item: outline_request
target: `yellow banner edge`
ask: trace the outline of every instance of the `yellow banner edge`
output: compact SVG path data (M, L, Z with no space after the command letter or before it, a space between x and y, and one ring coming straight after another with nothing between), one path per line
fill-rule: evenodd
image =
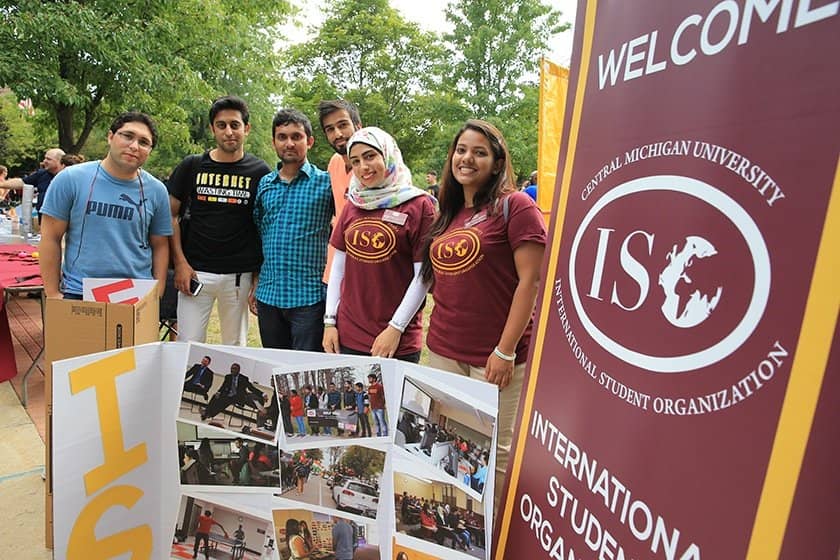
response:
M580 70L578 75L572 120L570 128L558 210L547 273L543 288L543 302L535 339L536 345L531 363L529 381L521 417L521 422L509 478L510 482L497 545L497 558L503 558L507 542L507 537L510 526L519 476L522 464L522 455L525 445L544 343L544 337L549 313L559 257L561 235L565 218L571 180L571 176L579 130L594 33L597 0L586 3L586 12L581 54Z
M840 157L836 169L802 324L795 354L752 531L746 560L765 560L769 558L778 558L781 551L810 434L824 379L840 308L840 292L837 288L835 273L840 269Z

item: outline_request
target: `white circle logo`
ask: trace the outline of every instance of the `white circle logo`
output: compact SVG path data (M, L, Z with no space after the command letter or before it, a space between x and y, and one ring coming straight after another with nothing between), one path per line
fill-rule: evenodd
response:
M728 195L704 182L688 177L663 175L635 179L616 187L599 199L585 215L578 228L572 244L569 266L569 286L574 307L585 330L606 351L630 365L660 373L679 373L705 367L724 359L738 349L754 331L765 311L769 296L771 280L770 258L762 235L749 214ZM657 355L632 349L610 337L593 322L583 305L577 283L577 260L582 238L595 218L609 205L619 200L627 200L634 195L651 192L674 193L687 196L715 209L727 219L741 235L750 255L753 273L753 283L749 302L739 322L718 341L700 350L676 355ZM659 274L658 282L665 298L660 310L669 325L681 329L688 329L704 322L721 302L724 286L716 286L713 294L704 297L698 290L682 298L675 288L680 281L691 283L686 270L694 260L714 257L721 247L716 247L701 235L688 235L681 246L675 245L667 257L668 264ZM618 305L626 311L634 311L647 295L647 285L642 281L643 290L635 306ZM635 231L625 242L635 235L653 245L654 234L643 231Z

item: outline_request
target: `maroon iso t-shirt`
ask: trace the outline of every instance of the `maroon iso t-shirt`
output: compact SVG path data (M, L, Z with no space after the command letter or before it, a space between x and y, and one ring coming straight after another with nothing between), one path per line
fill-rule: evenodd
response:
M356 351L369 352L375 338L387 326L414 276L413 263L422 261L422 242L435 216L434 202L430 196L419 196L391 209L362 210L350 204L346 205L339 218L329 243L346 254L345 273L341 289L341 297L336 320L341 344ZM422 343L422 329L421 312L418 312L404 331L395 355L400 356L420 351Z
M513 255L514 250L525 242L546 243L546 232L543 217L533 201L526 193L515 192L509 195L508 217L506 223L501 202L497 213L489 217L486 209L464 208L454 219L446 231L435 239L431 246L431 259L435 280L433 295L435 304L426 341L429 349L439 355L482 368L498 342L504 327L518 281ZM526 359L532 325L530 321L516 349L516 363L523 363Z

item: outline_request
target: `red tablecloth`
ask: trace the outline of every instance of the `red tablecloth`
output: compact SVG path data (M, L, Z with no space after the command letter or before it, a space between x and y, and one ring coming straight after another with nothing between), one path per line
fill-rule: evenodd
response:
M36 247L26 244L0 245L0 382L11 379L17 375L17 369L7 314L2 293L7 287L30 286L42 286L38 260L31 256L32 252L37 251Z

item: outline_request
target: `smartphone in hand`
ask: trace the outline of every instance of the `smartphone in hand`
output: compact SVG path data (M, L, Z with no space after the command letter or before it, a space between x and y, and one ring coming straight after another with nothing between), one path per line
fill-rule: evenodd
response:
M190 282L189 291L192 296L197 296L200 292L203 287L203 284L195 278L191 278Z

